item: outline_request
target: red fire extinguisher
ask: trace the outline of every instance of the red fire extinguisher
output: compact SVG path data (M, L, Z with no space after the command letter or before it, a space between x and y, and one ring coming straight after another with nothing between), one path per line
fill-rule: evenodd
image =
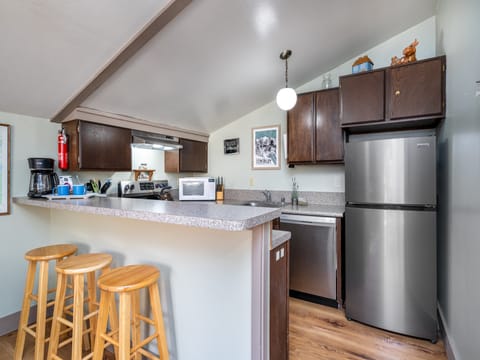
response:
M67 170L68 168L68 142L64 127L62 129L58 131L57 143L58 145L58 165L59 169L63 170Z

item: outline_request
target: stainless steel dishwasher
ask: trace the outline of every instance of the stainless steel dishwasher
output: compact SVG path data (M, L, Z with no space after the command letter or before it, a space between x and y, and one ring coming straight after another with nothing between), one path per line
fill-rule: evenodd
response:
M336 273L337 267L336 244L336 219L331 217L323 217L303 215L285 214L280 215L280 230L291 231L290 252L290 290L301 293L336 300Z

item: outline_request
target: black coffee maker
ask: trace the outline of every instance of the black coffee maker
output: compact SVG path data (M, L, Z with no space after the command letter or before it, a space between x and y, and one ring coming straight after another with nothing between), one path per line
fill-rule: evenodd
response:
M53 171L54 167L54 159L48 158L28 158L29 167L31 171L31 175L28 196L33 198L38 197L49 194L52 194L53 190L59 183L59 179L56 173Z

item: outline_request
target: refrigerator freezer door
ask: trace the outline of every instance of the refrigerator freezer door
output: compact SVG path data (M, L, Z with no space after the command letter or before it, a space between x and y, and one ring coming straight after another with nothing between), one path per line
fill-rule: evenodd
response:
M436 213L431 211L390 210L357 208L346 206L346 317L391 331L432 340L436 339Z
M346 173L345 177L346 185L346 201L350 203L424 205L436 205L436 173L435 136L425 136L423 137L414 137L372 140L353 141L346 144L345 153Z

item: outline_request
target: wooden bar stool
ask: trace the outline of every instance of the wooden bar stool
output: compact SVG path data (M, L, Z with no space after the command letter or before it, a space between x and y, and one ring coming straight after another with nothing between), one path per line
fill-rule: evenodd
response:
M97 283L101 291L100 305L93 360L101 360L106 342L118 348L118 360L140 359L144 356L150 359L163 360L168 360L169 356L158 287L158 281L160 274L159 270L153 266L147 265L130 265L115 269L101 276ZM150 304L153 318L140 314L139 291L144 288L148 289ZM140 320L155 327L154 333L143 340L140 339ZM118 322L113 318L117 315L108 310L116 293L119 293L119 315ZM156 339L160 358L144 348L147 344ZM111 332L107 333L107 322L110 317ZM130 339L131 324L133 326L132 335ZM119 325L117 330L117 322Z
M72 345L72 360L78 360L82 359L82 340L83 336L88 334L90 338L90 343L92 347L95 341L96 324L98 312L98 305L96 293L96 272L100 270L102 273L109 270L112 260L112 256L108 254L98 253L93 253L69 257L69 258L58 263L56 267L57 275L57 285L54 311L48 353L48 359L61 359L57 354L59 348L71 343ZM72 279L73 285L73 304L65 305L68 279L69 275ZM60 335L70 332L70 328L73 335L60 343ZM85 275L87 279L87 297L85 297ZM67 331L61 331L62 324L67 327ZM92 352L83 359L89 359L93 356ZM88 312L86 315L84 309L86 303L88 306ZM72 321L63 316L68 314ZM84 328L83 322L90 324Z
M23 301L15 348L15 360L19 360L23 359L23 355L26 335L27 333L35 338L35 351L34 360L40 360L44 359L45 344L49 339L45 337L47 317L46 316L47 308L53 305L53 301L47 302L48 294L56 290L48 288L48 274L49 262L54 260L58 261L74 254L77 250L76 245L66 244L59 244L32 249L25 254L25 258L28 262L28 268ZM28 326L28 320L32 301L36 301L37 305L37 311L36 322L32 325ZM37 268L37 262L39 266L37 295L33 293Z

